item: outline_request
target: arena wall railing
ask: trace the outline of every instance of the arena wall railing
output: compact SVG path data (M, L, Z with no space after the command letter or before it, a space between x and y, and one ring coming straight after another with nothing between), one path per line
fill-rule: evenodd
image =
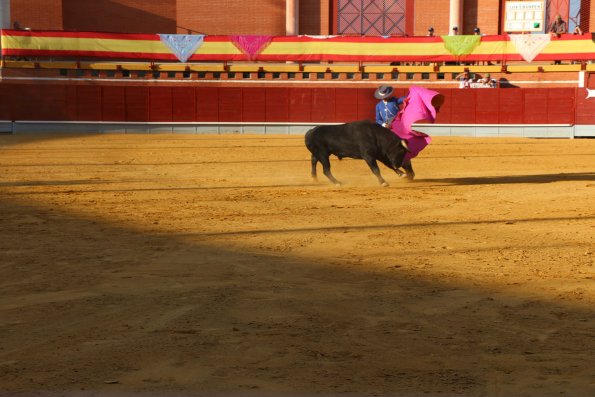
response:
M357 64L333 63L322 64L302 63L289 64L269 63L191 63L108 62L43 61L3 60L0 65L4 69L23 69L81 71L169 72L180 73L186 72L195 73L205 72L216 73L265 73L306 74L321 73L344 74L385 74L389 75L395 73L424 73L431 74L462 73L466 71L472 73L537 73L560 72L595 72L595 64L583 63L559 64L548 64L542 63L524 64L480 65L473 64L447 65L435 63L424 65L404 65L370 64L361 62ZM246 78L258 77L250 75ZM85 76L84 72L79 76Z

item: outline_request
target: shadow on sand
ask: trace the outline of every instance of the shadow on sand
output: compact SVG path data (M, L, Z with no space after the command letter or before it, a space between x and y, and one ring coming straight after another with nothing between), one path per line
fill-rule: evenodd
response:
M589 172L587 173L570 173L548 174L526 175L503 176L483 177L450 178L430 179L417 179L416 182L420 182L441 183L455 185L489 185L512 184L534 184L549 183L565 181L578 181L595 182L595 172Z
M425 277L396 266L383 271L296 257L287 252L267 254L230 249L210 240L195 242L181 236L161 235L76 216L63 211L25 205L0 197L0 255L0 365L3 393L112 393L181 392L188 395L337 395L455 395L466 396L531 395L550 396L568 393L577 396L593 395L595 345L593 311L558 302L526 298L485 286ZM508 183L503 178L487 179L491 183ZM553 176L543 177L537 181L549 181Z

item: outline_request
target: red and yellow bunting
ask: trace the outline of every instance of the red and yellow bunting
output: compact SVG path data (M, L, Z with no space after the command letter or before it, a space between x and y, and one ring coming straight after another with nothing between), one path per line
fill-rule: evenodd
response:
M455 56L447 50L441 37L342 37L276 36L258 53L253 55L252 61L279 61L313 62L328 61L357 62L410 62L485 61L518 61L523 59L507 34L495 36L482 36L480 41L468 55ZM47 57L142 60L147 61L177 61L176 55L162 42L158 34L114 34L89 32L30 31L4 30L1 35L2 56L37 57ZM535 57L536 62L561 59L572 60L595 60L595 44L589 35L564 35L560 38L555 38ZM206 36L202 45L195 51L188 61L248 61L250 57L236 45L230 36Z

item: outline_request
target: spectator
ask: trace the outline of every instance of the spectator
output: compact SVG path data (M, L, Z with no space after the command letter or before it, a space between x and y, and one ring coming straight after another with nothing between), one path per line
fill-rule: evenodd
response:
M551 35L555 37L560 37L561 34L567 33L567 26L566 22L562 19L560 15L557 15L554 21L551 26L550 31Z
M577 25L574 30L573 33L575 35L582 35L583 33L581 27Z
M32 30L28 27L22 27L18 21L14 21L13 25L13 29L16 30L25 30L29 31Z
M471 85L472 80L469 75L469 72L465 71L465 72L458 75L455 79L459 81L459 88L463 89L464 88L470 88L470 83Z
M429 27L428 29L427 36L430 37L434 37L434 29L433 27Z
M376 106L376 123L386 128L390 128L392 122L398 113L399 111L399 105L403 103L406 98L406 96L399 98L398 99L392 96L393 88L387 85L382 85L374 93L375 98L381 100Z
M481 35L481 33L479 27L475 27L474 30L474 35Z
M457 26L453 26L452 31L452 35L458 35L458 28Z
M484 78L478 80L479 83L483 86L489 88L495 88L497 87L497 83L495 79L492 79L490 74L488 73L487 73Z
M567 27L566 22L562 19L560 15L558 14L555 19L551 26L550 31L552 37L556 37L560 38L561 34L567 33ZM553 64L561 64L561 60L557 60L553 62L555 63Z

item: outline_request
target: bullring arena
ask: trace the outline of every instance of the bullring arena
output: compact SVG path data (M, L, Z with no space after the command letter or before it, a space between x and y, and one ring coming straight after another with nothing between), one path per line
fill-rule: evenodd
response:
M212 135L24 134L0 136L0 253L0 381L3 395L331 395L592 396L594 389L595 217L594 139L465 138L438 137L414 162L418 179L409 183L383 166L381 170L391 187L381 188L363 160L332 160L333 172L345 185L337 188L326 180L312 181L302 135Z
M595 397L595 2L588 0L157 0L0 0L0 397L373 397ZM311 179L311 156L303 137L314 126L348 123L359 119L385 124L407 144L372 122L364 132L330 126L317 136L342 145L331 158L332 172L343 185L333 186L318 167L318 180ZM431 135L433 142L412 160L416 176L411 182L381 164L381 173L390 186L382 187L365 162L348 157L358 150L393 166L408 168L404 146L417 153L427 142L411 129ZM325 146L309 144L321 159Z

